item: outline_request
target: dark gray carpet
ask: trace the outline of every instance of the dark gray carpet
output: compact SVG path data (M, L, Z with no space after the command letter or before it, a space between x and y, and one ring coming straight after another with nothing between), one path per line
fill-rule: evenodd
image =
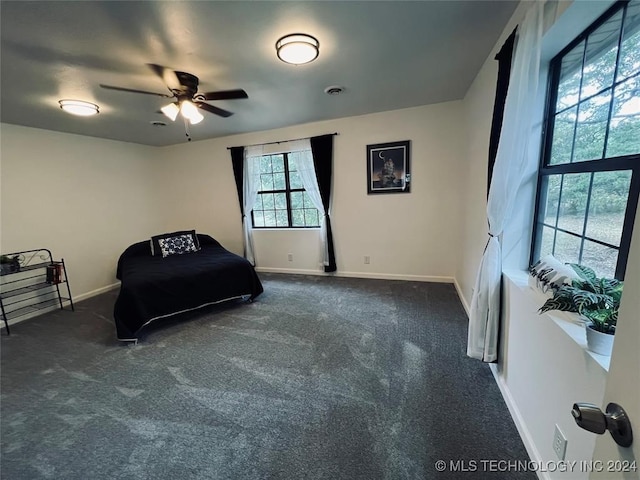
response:
M117 290L78 303L76 312L58 311L14 325L11 336L1 338L1 473L3 479L384 479L476 478L535 479L533 472L486 472L481 470L481 460L529 460L488 367L465 356L467 318L452 285L442 284L303 276L261 274L266 292L254 303L219 306L150 328L138 346L117 343L111 316ZM449 462L479 462L476 473L438 472L433 465L440 459Z

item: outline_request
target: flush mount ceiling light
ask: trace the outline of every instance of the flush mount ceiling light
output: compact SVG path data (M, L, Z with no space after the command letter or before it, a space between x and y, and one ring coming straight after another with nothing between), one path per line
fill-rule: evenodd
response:
M74 115L83 116L90 116L95 115L99 113L99 109L98 105L92 103L79 100L73 100L66 99L62 100L59 100L60 108L69 113Z
M306 64L316 59L319 53L319 43L317 39L309 35L297 33L299 34L291 34L280 38L276 43L277 56L281 60L286 63L297 65Z

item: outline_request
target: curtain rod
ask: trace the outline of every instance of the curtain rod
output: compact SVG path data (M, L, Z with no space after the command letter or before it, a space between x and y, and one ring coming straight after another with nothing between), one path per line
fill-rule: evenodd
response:
M304 138L299 138L280 141L277 141L262 143L247 145L246 145L242 147L247 147L263 145L268 145L284 143L300 140L312 138L310 137L302 137ZM340 134L337 132L333 133L327 135L331 135L336 136ZM227 151L233 148L238 148L236 147L227 147ZM321 136L323 135L319 135L317 136Z

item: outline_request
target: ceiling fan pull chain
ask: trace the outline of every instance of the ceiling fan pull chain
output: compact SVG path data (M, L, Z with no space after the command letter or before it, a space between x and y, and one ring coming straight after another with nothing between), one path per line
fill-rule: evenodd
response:
M187 119L185 118L183 118L185 127L185 132L188 142L189 142L192 140L190 136L189 127L189 123Z

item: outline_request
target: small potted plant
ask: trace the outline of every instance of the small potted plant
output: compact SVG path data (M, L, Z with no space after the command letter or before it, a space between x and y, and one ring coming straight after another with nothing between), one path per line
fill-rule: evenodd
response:
M555 289L553 296L539 309L540 313L552 310L568 311L577 313L586 320L587 343L589 350L599 354L610 355L613 342L623 288L623 282L617 279L603 278L598 278L592 269L578 264L568 264L578 273L579 279L574 279L571 285L563 285Z
M18 256L11 257L7 255L0 255L0 273L5 274L20 271L20 265L19 261Z

